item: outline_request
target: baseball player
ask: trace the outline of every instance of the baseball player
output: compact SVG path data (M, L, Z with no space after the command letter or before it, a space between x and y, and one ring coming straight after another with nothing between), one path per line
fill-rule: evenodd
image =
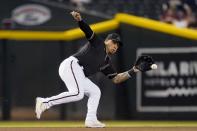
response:
M120 39L119 35L115 33L109 34L104 41L96 35L88 25L84 21L81 16L79 12L72 11L71 14L78 24L80 28L84 33L88 41L79 51L66 59L60 64L59 70L59 74L61 78L69 90L54 96L45 98L37 97L36 100L36 108L35 110L37 118L40 119L42 113L53 106L66 103L77 101L81 100L84 96L84 95L88 96L87 108L87 113L85 121L85 127L95 127L100 128L105 127L105 124L100 122L97 118L97 110L99 102L101 96L101 92L98 86L91 81L88 76L95 74L97 72L101 72L114 82L115 84L120 83L130 78L134 74L139 71L143 71L150 70L150 66L153 64L153 60L147 56L142 56L141 61L138 60L134 66L129 70L122 73L117 73L112 67L110 55L116 53L117 49L123 44Z

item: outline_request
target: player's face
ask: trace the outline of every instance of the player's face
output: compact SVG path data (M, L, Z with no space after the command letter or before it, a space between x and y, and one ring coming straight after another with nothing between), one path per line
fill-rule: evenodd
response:
M118 44L114 42L111 40L106 40L105 43L106 47L106 51L108 54L112 54L116 53L116 52L118 48Z

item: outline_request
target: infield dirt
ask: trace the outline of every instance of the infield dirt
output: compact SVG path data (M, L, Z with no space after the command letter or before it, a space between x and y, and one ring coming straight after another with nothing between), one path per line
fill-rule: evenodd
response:
M197 131L197 127L119 127L103 128L88 128L82 127L78 128L74 128L70 127L72 128L58 127L56 128L52 127L54 128L46 127L40 127L42 128L37 127L29 128L31 127L25 128L27 127L7 127L9 128L4 127L2 128L0 128L0 131Z

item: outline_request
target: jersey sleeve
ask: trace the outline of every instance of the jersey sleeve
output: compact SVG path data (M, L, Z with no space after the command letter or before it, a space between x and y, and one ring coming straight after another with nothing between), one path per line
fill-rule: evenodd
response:
M111 64L106 64L106 65L100 68L100 71L106 76L110 79L112 79L118 74L112 66Z
M80 28L84 33L87 39L90 41L95 37L95 34L92 30L89 25L82 20L78 22L78 24Z
M83 21L79 21L78 23L80 28L84 33L87 39L90 43L91 46L97 46L102 43L104 42L92 31L92 30L89 25L82 20Z

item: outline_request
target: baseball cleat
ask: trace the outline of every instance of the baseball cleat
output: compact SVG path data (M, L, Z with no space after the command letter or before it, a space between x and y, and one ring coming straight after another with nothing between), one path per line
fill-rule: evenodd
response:
M47 108L45 104L43 103L44 99L45 98L37 97L36 100L36 107L35 111L37 119L40 119L41 115Z
M90 128L104 128L105 126L105 124L100 122L101 121L95 120L97 121L86 121L85 123L85 127Z

